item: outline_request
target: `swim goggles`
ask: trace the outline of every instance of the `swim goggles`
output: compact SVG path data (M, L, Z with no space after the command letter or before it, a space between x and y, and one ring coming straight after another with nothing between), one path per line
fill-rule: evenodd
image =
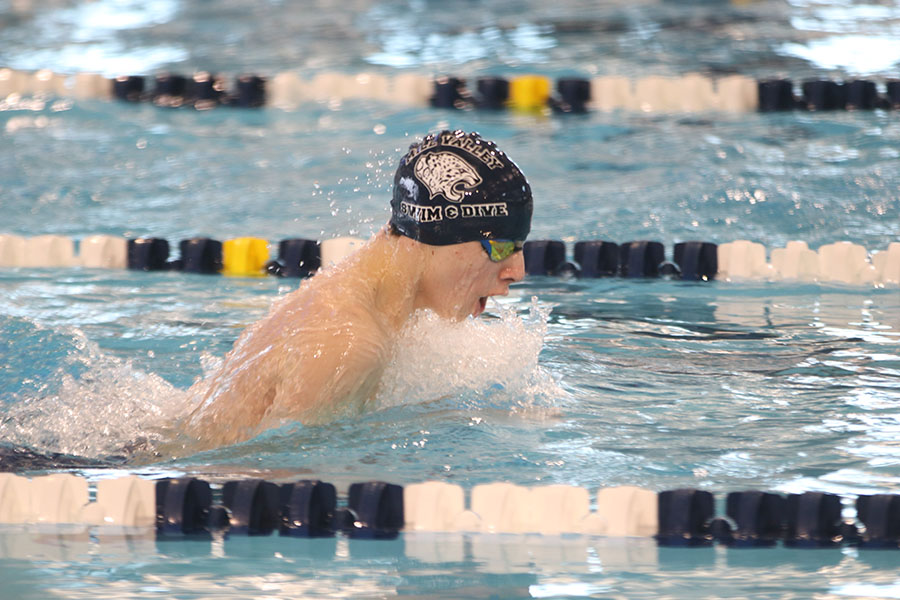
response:
M520 241L504 240L497 240L493 239L487 240L482 239L481 242L483 248L492 262L500 262L511 256L514 252L522 250L524 246L524 242Z

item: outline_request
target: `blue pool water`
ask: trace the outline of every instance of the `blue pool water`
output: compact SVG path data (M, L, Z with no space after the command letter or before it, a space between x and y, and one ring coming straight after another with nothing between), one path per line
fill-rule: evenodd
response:
M291 425L235 446L182 455L166 445L189 386L227 352L243 327L263 316L273 300L297 287L298 281L72 269L1 269L0 276L0 441L90 457L113 458L139 439L163 455L138 455L117 467L77 470L92 479L132 472L149 478L192 473L214 482L252 475L278 481L317 476L338 486L377 478L405 485L434 478L470 487L498 480L527 485L566 483L590 488L629 484L655 490L695 487L719 493L748 489L788 492L899 493L900 289L832 284L527 279L478 320L456 326L424 321L403 340L376 408L319 426ZM691 114L596 113L562 117L408 108L370 101L304 105L295 111L164 110L148 105L52 99L1 105L0 231L25 235L194 237L368 237L388 219L387 201L396 160L413 138L444 127L476 129L508 151L530 178L536 199L533 238L664 241L752 239L775 249L796 238L817 246L846 239L877 251L900 239L900 122L896 111L766 114ZM114 74L204 69L270 75L291 70L307 78L324 71L478 75L535 72L548 75L740 73L755 77L897 77L898 3L793 2L581 3L301 2L69 1L0 3L0 66ZM161 542L139 538L99 539L82 532L0 532L0 597L166 598L351 596L356 597L899 597L898 557L892 552L657 548L652 540L403 534L396 542L261 539Z

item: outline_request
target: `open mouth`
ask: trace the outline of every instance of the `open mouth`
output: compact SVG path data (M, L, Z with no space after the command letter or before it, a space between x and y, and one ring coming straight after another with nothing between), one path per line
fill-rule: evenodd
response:
M486 297L481 297L479 298L479 302L477 310L474 316L479 316L485 310L488 297L484 296Z

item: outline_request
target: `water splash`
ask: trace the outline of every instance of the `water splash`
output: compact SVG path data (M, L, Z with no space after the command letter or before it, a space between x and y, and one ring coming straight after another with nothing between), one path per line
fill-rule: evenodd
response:
M172 436L171 425L186 409L186 394L156 374L143 372L127 361L103 354L79 329L66 329L68 356L46 375L47 380L56 384L52 389L42 386L37 389L24 391L16 401L9 403L5 415L0 422L0 442L25 446L39 450L88 457L134 457L151 453L157 443Z
M537 363L547 330L550 309L533 299L528 314L520 317L512 307L500 307L498 319L472 318L456 323L441 319L431 311L421 311L414 316L401 332L382 379L376 402L378 408L425 402L443 398L455 398L466 408L480 407L505 408L513 412L549 405L564 394L549 372Z
M187 416L197 394L173 386L157 374L140 370L129 361L106 355L77 328L52 329L56 350L65 357L50 361L42 376L46 384L12 393L5 415L0 421L0 443L25 446L40 451L96 458L119 457L140 463L184 442L178 423ZM462 409L493 410L521 414L544 410L564 394L549 373L537 363L546 333L550 310L533 300L528 314L520 316L513 307L499 309L497 318L468 319L459 323L448 322L429 311L418 312L400 334L382 379L382 386L371 410L442 400ZM197 383L202 387L223 359L207 354L202 357L205 377ZM345 413L337 418L354 418Z

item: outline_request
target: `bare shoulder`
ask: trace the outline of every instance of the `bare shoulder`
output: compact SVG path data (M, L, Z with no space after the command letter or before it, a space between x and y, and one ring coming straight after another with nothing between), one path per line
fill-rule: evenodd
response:
M203 400L191 419L195 430L203 438L216 443L230 442L248 438L265 428L287 421L316 422L326 420L348 408L362 405L374 394L389 353L389 336L372 307L362 279L317 276L302 283L298 289L275 302L266 317L246 329L226 357L221 368L202 386Z
M305 422L320 421L327 415L348 405L363 402L373 393L387 359L390 336L372 306L362 282L349 282L336 278L323 278L319 281L311 281L281 301L267 317L269 331L257 333L269 338L270 365L273 369L272 376L277 388L270 414L273 418L296 418Z

